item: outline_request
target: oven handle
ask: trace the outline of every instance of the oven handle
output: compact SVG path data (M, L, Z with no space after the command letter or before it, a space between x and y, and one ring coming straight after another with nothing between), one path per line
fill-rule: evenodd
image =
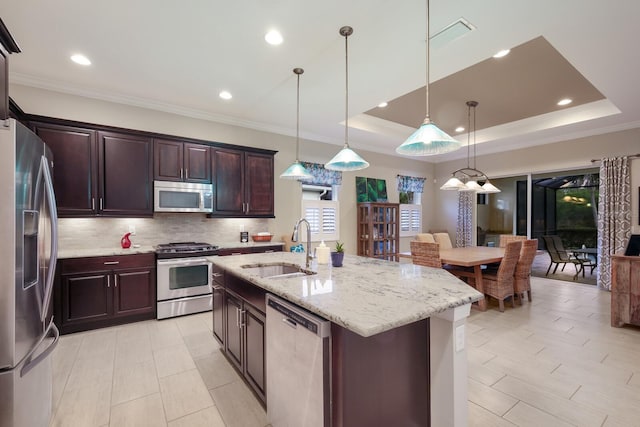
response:
M204 258L181 258L177 259L165 259L157 260L158 266L162 265L163 266L183 266L200 265L204 264L211 265L211 262Z

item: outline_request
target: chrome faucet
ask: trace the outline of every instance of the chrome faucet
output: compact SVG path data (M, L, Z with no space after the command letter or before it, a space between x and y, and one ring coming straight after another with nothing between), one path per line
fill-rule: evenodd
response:
M300 218L297 222L294 227L294 228L291 240L294 242L298 242L298 228L301 223L306 223L307 229L306 254L306 268L310 268L310 263L313 257L310 251L311 232L310 223L304 218Z

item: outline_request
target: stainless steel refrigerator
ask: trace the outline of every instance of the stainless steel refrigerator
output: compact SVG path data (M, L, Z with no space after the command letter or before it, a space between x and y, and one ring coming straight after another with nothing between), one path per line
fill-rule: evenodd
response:
M52 400L52 374L51 353L57 344L59 333L53 322L51 303L55 266L57 258L57 219L51 172L52 154L43 142L26 127L12 119L0 121L0 426L27 427L46 427L50 423Z

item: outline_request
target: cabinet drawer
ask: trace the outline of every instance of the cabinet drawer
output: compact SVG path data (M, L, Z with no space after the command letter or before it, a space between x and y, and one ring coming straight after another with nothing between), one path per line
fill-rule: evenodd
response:
M114 270L126 268L155 267L155 254L149 253L147 254L139 254L112 256L65 259L61 260L61 274L82 273L96 271Z
M231 274L227 274L225 282L227 290L230 290L237 295L264 313L266 312L266 304L265 299L266 295L266 291L243 280Z
M283 247L282 243L277 245L262 246L258 246L252 247L251 253L259 253L278 252L283 251Z
M222 268L216 265L212 265L212 278L214 283L218 285L223 287L225 286L224 271Z

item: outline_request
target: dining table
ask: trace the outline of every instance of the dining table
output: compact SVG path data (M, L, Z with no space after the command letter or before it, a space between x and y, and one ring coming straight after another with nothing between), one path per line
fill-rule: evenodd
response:
M473 273L472 275L475 280L474 286L479 292L484 294L484 290L482 276L482 265L486 265L501 262L504 256L505 248L495 247L473 246L467 247L459 247L447 249L440 249L440 257L443 265L447 264L452 266L473 268ZM478 310L485 311L487 307L486 298L478 301Z

